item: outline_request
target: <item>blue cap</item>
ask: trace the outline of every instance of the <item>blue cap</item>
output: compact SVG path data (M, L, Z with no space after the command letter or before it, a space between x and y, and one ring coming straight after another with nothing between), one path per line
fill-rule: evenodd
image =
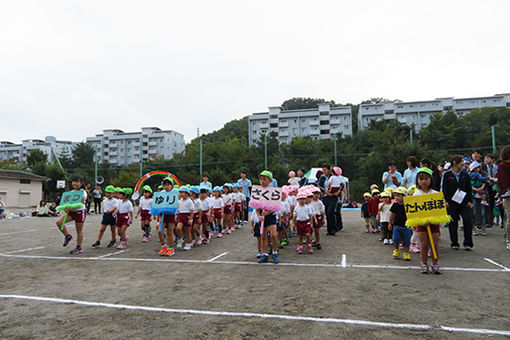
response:
M240 185L236 183L236 184L233 185L233 188L240 188L241 186Z
M228 183L226 183L222 186L227 187L232 187L232 184Z
M199 189L200 191L205 190L209 190L210 188L206 186L200 186Z
M184 186L180 188L179 191L180 192L184 192L189 193L189 189L185 186Z
M195 193L198 194L200 193L200 190L198 186L191 186L190 191Z
M210 194L211 193L212 195L213 190L211 188L207 188Z
M220 191L223 189L221 187L217 186L216 185L213 189L213 191Z
M464 157L464 161L466 164L470 164L471 163L471 159L468 157Z

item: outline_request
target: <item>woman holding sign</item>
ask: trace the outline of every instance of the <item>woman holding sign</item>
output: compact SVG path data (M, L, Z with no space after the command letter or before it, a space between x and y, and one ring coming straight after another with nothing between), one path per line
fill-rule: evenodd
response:
M86 192L84 189L84 178L81 176L74 176L72 179L72 186L74 190L63 194L58 211L59 210L64 210L65 214L56 221L56 224L65 237L63 246L66 247L73 238L68 232L64 224L74 220L77 234L77 243L76 248L70 251L70 254L78 254L83 252L81 245L83 241L83 226L85 222L86 214L84 205L86 201ZM77 193L81 199L79 202L73 202L72 199Z

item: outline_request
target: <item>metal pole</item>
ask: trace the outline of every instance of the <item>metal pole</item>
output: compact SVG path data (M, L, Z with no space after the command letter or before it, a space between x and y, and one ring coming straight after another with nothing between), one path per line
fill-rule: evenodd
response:
M202 158L203 143L201 137L200 138L200 174L202 177L203 171L203 156Z
M97 144L94 148L94 180L94 184L97 185L97 173L98 169L97 162L98 159L97 154Z
M334 134L334 164L337 165L338 165L337 158L337 141L336 134Z
M491 126L492 142L493 154L496 154L497 150L496 145L496 140L495 129L495 125L493 125Z
M264 137L264 141L265 157L265 169L269 168L268 167L267 152L267 134L265 134Z
M411 127L410 132L410 143L413 144L413 130Z
M143 147L142 140L142 135L140 138L140 152L139 169L139 173L140 179L143 175L143 152L142 145Z

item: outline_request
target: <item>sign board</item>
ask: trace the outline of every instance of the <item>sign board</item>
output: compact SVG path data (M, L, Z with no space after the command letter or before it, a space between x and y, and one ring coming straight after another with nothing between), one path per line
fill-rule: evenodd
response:
M404 197L405 210L407 219L406 226L411 227L428 224L440 224L447 223L451 220L447 213L443 192L429 194Z
M154 193L152 208L153 209L162 209L177 208L178 201L178 197L179 193L177 189L174 189L169 192L162 190L164 191Z
M264 187L257 185L253 185L252 187L250 203L250 207L257 209L263 209L274 212L282 210L281 209L282 189L278 187Z
M79 208L83 206L82 202L84 194L84 190L82 189L80 190L72 191L68 191L63 193L60 201L60 205L57 208L58 211L63 210L68 208L75 209Z
M64 189L65 187L65 180L57 180L56 184L56 188L59 189Z

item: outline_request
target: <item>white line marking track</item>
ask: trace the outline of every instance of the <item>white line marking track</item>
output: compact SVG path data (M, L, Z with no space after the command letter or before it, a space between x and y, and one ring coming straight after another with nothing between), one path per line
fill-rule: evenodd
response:
M227 251L223 253L208 260L207 261L207 262L211 262L229 253L227 252L229 251Z
M488 258L484 258L486 261L497 266L501 268L505 271L510 271L510 268L504 266Z
M234 261L220 261L202 260L171 259L161 258L141 258L115 257L76 257L64 256L58 257L54 256L20 255L9 254L3 253L0 257L22 259L62 260L93 261L115 261L140 262L182 263L203 264L243 265L268 266L274 266L285 267L290 266L305 267L347 268L383 269L418 270L421 268L417 266L378 265L345 264L345 267L341 264L313 263L291 263L285 262L277 264L271 263L260 264L256 262ZM487 268L448 267L441 267L442 270L449 271L483 272L504 273L510 274L510 270Z
M43 246L39 246L41 247L36 247L24 249L12 251L5 253L7 254L11 254L24 252L28 251L42 249L46 247Z
M237 317L242 318L254 318L277 319L299 321L344 324L369 327L379 327L418 330L437 331L443 331L457 333L465 333L489 335L499 335L510 336L510 331L469 328L463 328L444 326L436 326L424 324L395 323L385 322L377 322L365 320L360 320L299 316L275 314L268 314L245 312L238 312L205 310L181 309L118 304L107 303L44 297L17 295L0 295L0 299L13 299L66 304L72 304L84 306L146 311L151 312L160 312L184 314Z

